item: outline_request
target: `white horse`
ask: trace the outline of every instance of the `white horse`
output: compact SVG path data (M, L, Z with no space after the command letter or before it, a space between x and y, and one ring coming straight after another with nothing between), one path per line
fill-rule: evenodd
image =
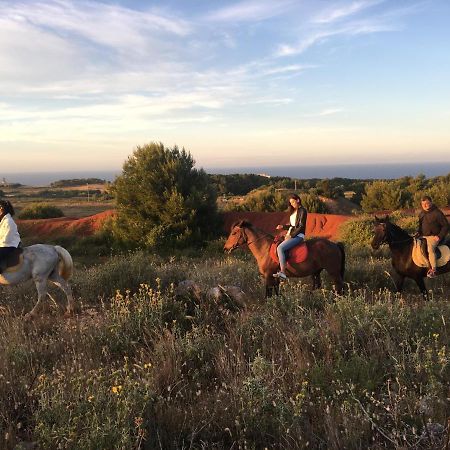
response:
M26 314L25 319L28 320L33 319L37 314L39 308L48 293L47 281L50 280L64 292L67 298L67 305L66 314L71 315L74 310L74 301L71 289L67 281L71 277L73 270L73 262L70 253L62 247L57 245L36 244L24 248L20 263L16 266L8 268L0 274L0 284L9 285L15 285L33 278L38 294L38 300L32 311Z

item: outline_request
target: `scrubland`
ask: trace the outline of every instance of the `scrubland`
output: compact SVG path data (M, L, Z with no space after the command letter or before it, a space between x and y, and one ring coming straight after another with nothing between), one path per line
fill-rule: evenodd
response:
M283 286L281 296L263 299L263 287L252 255L239 251L228 256L222 253L223 240L211 242L206 248L161 255L137 251L106 256L100 239L77 240L71 247L76 265L72 285L79 307L77 316L67 319L62 317L59 292L51 290L53 301L35 322L25 325L22 314L30 310L35 300L34 286L29 283L16 287L0 287L0 448L12 449L25 444L42 449L81 449L270 448L369 449L392 448L445 448L449 438L450 386L450 279L449 275L427 282L432 294L425 303L411 280L402 295L394 293L387 249L374 253L366 245L370 237L362 220L343 232L347 252L346 291L342 296L336 295L325 274L323 290L311 291L309 279L291 280ZM246 307L238 311L229 310L224 304L174 295L176 283L190 278L204 288L219 285L239 285L247 295ZM102 256L96 256L96 248L102 248Z

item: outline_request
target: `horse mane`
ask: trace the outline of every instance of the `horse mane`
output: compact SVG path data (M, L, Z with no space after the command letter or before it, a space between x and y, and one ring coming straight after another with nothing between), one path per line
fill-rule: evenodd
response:
M232 225L231 229L232 229L237 226L241 228L248 228L248 229L261 232L268 236L272 239L275 238L273 234L267 232L261 228L257 227L247 220L243 219L236 222Z
M234 222L231 227L231 229L232 229L237 226L244 228L252 228L253 226L249 221L245 220L240 220L235 222Z
M413 239L412 238L407 231L406 231L399 226L394 223L388 220L385 222L388 227L389 225L389 230L390 234L393 239L398 241L401 240L405 240L409 238Z

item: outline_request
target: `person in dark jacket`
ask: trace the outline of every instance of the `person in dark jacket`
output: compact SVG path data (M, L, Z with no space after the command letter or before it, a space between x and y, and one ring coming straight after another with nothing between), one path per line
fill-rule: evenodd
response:
M285 273L286 267L286 252L302 242L305 238L307 214L306 209L302 206L300 197L296 194L292 194L289 199L289 205L290 219L289 224L279 224L275 229L280 230L286 229L287 233L284 240L277 248L277 252L280 263L280 271L273 275L282 280L288 279Z
M428 253L430 266L426 277L433 278L436 276L436 257L435 250L438 245L444 241L449 229L449 225L446 217L440 209L433 204L431 197L425 195L421 200L421 204L422 210L419 215L419 221L418 234L424 238L427 242Z

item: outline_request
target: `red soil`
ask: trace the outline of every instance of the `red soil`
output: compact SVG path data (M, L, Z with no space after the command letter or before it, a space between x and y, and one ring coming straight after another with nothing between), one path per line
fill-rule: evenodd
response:
M83 237L91 235L100 230L103 222L114 214L114 210L109 210L101 213L83 218L76 219L67 217L51 219L27 220L17 220L19 231L23 237L37 236L48 237L75 236ZM232 224L240 220L246 220L265 231L273 234L277 233L275 229L276 225L280 223L288 223L289 218L287 213L279 212L270 213L256 212L228 212L223 214L223 229L228 234ZM344 222L350 219L353 216L309 213L307 223L307 236L319 236L333 239L337 238L338 230L339 226Z
M69 236L78 236L82 237L94 234L96 231L100 230L101 226L105 220L115 213L113 210L108 210L101 213L83 218L76 219L67 217L48 219L16 220L17 222L20 234L25 237L36 236L54 237Z

